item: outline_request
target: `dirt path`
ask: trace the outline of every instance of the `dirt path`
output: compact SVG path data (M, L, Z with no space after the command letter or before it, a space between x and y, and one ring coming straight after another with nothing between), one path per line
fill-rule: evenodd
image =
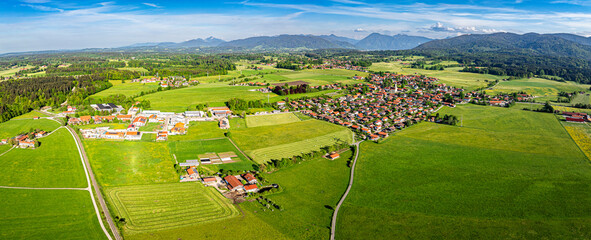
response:
M350 191L351 188L354 180L354 172L360 149L359 144L360 146L360 142L356 142L358 143L355 143L356 149L356 153L351 167L350 178L349 184L344 194L338 203L333 214L331 226L331 234L330 239L333 240L335 239L336 225L337 218L338 212L341 206L345 200Z
M0 188L9 189L18 189L35 190L76 190L89 191L89 188L42 188L24 187L18 187L4 186L0 186Z
M13 146L13 147L6 151L0 154L0 156L2 156L7 153L14 149L15 148L17 147L15 146Z
M101 206L102 211L105 215L105 217L114 236L116 240L122 240L118 230L112 219L109 211L102 195L98 184L93 173L81 140L74 130L69 126L65 127L68 129L75 141L79 152L86 175L88 186L88 190L90 193L97 217L101 227L109 240L112 240L111 236L105 227L102 220L101 215L97 206L95 198L93 192L90 188L92 186Z

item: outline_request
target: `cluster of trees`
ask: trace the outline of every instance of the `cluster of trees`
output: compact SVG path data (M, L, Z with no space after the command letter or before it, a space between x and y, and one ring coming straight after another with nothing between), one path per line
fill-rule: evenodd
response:
M261 196L256 198L257 202L261 204L264 207L271 210L271 211L275 211L273 210L276 209L280 211L281 211L285 210L279 205L275 203L271 200L265 197ZM275 189L274 187L273 189Z
M297 65L292 64L291 62L285 61L284 61L277 62L276 67L276 68L280 68L287 69L295 70L299 69Z
M129 67L140 67L145 68L149 72L148 74L162 77L173 76L178 76L193 77L211 75L225 75L231 70L236 70L236 66L231 60L216 56L183 55L171 55L163 57L141 59L137 60L131 60L127 63Z
M456 126L459 121L458 118L454 115L449 114L451 115L445 114L444 116L440 116L439 112L438 114L437 112L435 116L435 122L444 124Z
M308 84L304 84L295 86L290 86L287 84L283 85L285 86L275 86L273 90L273 94L274 93L281 96L293 94L310 93L308 92L318 91L318 89L314 89L309 86Z
M264 103L264 102L260 100L256 100L248 101L238 98L233 98L226 102L226 105L233 111L239 111L246 110L250 108L258 108L271 107L271 104L267 103Z
M468 66L470 67L465 67L459 72L467 72L483 74L489 74L501 76L505 76L507 75L504 69L496 67L482 67Z
M431 66L426 66L428 65L425 61L419 60L420 61L416 61L411 64L411 68L423 69L430 70L444 70L445 68L446 67L440 64L436 64L432 63ZM441 61L436 61L439 62Z
M259 171L264 172L270 172L299 163L299 162L313 159L319 157L321 157L331 152L351 147L348 143L344 142L339 142L333 145L322 147L320 150L307 153L303 153L303 154L291 157L292 158L273 159L263 164L259 164L257 167Z

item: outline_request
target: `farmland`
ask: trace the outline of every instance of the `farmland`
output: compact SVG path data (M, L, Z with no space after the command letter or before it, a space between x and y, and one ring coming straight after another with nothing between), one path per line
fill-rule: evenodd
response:
M191 122L186 135L172 135L168 137L172 141L193 140L204 139L208 139L224 137L225 130L219 128L217 122L209 121L211 122Z
M218 84L203 84L198 86L172 90L159 92L143 96L137 99L140 100L150 100L152 109L157 109L163 111L168 111L181 112L189 110L194 110L195 105L200 104L208 104L211 106L224 106L225 102L232 98L240 98L246 100L259 100L266 99L268 95L257 91L248 91L257 88L255 87L233 86ZM276 94L270 94L271 98Z
M308 83L313 86L330 84L337 83L341 83L348 84L362 82L357 80L353 80L352 77L356 75L365 77L369 75L368 73L350 70L342 69L306 69L299 71L289 71L265 75L263 78L256 80L260 82L277 83L296 81L304 81Z
M169 146L171 153L176 155L177 161L182 162L189 160L199 159L198 154L210 153L235 152L239 157L234 159L235 163L231 163L219 165L220 168L241 170L252 169L252 163L235 148L227 138L220 138L222 139L208 140L200 140L178 141L170 141Z
M292 113L282 113L278 114L262 115L254 116L256 115L248 116L246 118L246 123L248 127L255 127L273 125L283 124L295 122L299 122L300 120L299 118Z
M464 117L464 127L459 127L429 123L422 123L393 136L383 144L363 143L354 185L342 209L337 224L337 238L359 239L396 237L401 238L487 238L491 236L498 238L544 239L589 238L591 230L591 199L589 195L591 183L591 170L586 158L552 114L529 112L514 108L508 109L467 105L445 110L441 112Z
M349 151L342 154L341 158L333 161L322 158L310 160L265 176L269 182L277 183L282 186L283 191L267 197L283 207L284 211L263 211L264 207L260 203L254 202L246 202L246 208L256 216L273 226L287 236L293 239L327 239L329 235L330 220L335 206L347 185L349 178L349 169L345 163L353 154Z
M294 155L298 155L302 153L320 149L322 147L333 144L338 141L352 141L352 133L348 130L342 127L329 123L316 120L303 121L286 124L257 127L251 127L233 130L232 137L236 144L241 148L257 162L261 163L273 158L289 157ZM289 138L285 135L289 132Z
M590 85L584 85L571 82L562 82L538 78L532 78L519 79L508 81L503 81L501 82L491 90L485 91L489 94L508 93L523 91L534 96L540 96L540 98L534 99L539 102L544 102L548 100L555 100L560 91L570 92L577 91L586 91Z
M99 224L88 192L86 191L68 190L34 190L12 189L0 189L0 199L2 203L0 207L0 239L107 239Z
M170 184L163 184L141 185L110 188L106 192L109 199L115 207L116 211L114 214L126 218L126 223L124 229L126 235L171 229L226 219L238 216L239 214L238 210L230 204L229 200L224 198L212 188L206 188L200 184L192 183L174 183Z
M174 162L166 143L118 141L98 140L85 140L84 145L98 182L104 187L113 186L158 183L178 182L178 177L173 167Z
M40 129L45 131L50 132L60 127L59 123L55 121L44 119L32 120L34 119L22 119L18 120L14 119L0 124L0 139L12 137L24 132L28 132L31 129Z
M87 187L85 175L78 151L73 138L69 132L64 127L50 135L38 140L42 143L38 149L14 149L4 155L0 159L0 169L4 174L0 175L0 185L7 186L30 187L45 187L80 188Z
M28 119L36 117L48 117L47 115L39 111L32 111L30 112L14 118L12 118L16 120L21 119Z
M591 159L591 128L588 124L574 123L562 122L565 128L569 134L579 147L585 154L590 161Z
M128 97L135 96L139 95L141 92L145 92L152 91L158 89L159 85L158 83L145 83L133 82L121 83L121 81L111 81L111 83L114 83L112 87L97 93L89 97L102 98L107 97L111 95L124 95Z

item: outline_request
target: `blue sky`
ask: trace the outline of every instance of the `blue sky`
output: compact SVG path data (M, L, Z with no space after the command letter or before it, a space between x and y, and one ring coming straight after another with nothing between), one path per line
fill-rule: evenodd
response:
M160 42L167 41L178 42L196 38L215 37L230 40L254 36L286 34L334 34L359 39L373 32L393 35L398 33L438 38L475 33L510 32L522 33L533 32L546 33L565 32L591 36L591 0L558 0L544 1L524 0L406 1L342 0L323 1L239 0L201 1L196 0L176 1L151 0L113 1L99 1L83 0L77 1L55 0L1 0L0 5L0 53L26 51L58 49L74 49L96 47L116 47L141 42Z

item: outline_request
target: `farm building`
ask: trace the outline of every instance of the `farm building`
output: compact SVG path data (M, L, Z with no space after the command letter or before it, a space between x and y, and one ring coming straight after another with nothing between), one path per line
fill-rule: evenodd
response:
M258 188L256 184L251 184L244 186L244 190L248 193L257 192L258 190Z
M233 152L222 152L224 153L219 153L218 155L221 161L226 162L233 161L232 158L234 158L239 157Z
M256 184L257 182L257 180L252 174L248 173L244 173L246 174L242 174L241 177L246 180L249 184Z
M121 121L131 121L132 115L116 115L116 118Z
M36 133L35 132L35 137L38 138L39 138L44 136L48 133L44 131L40 131Z
M159 131L157 135L156 141L157 140L158 141L164 141L168 139L168 132L166 131Z
M230 128L230 124L228 119L227 118L223 118L221 119L220 120L219 125L220 129L228 129Z
M22 141L19 141L19 147L22 148L35 148L35 142L32 140L26 139Z
M222 118L226 117L229 117L231 114L231 112L229 108L227 107L210 107L209 110L215 118L216 117Z
M243 189L243 185L235 176L231 175L224 177L224 179L228 185L228 189L232 191L238 191Z
M204 117L205 115L206 114L202 111L186 111L182 114L186 117Z
M91 104L90 106L97 111L103 111L114 112L112 111L118 112L124 109L120 106L116 105L112 103L107 103L105 104Z
M141 132L133 131L128 131L125 137L126 140L141 140L142 136L142 134Z
M217 185L218 181L220 181L216 178L218 177L204 177L202 180L203 184L207 186L213 186Z
M334 160L340 158L340 154L335 152L331 153L328 157L329 159Z

